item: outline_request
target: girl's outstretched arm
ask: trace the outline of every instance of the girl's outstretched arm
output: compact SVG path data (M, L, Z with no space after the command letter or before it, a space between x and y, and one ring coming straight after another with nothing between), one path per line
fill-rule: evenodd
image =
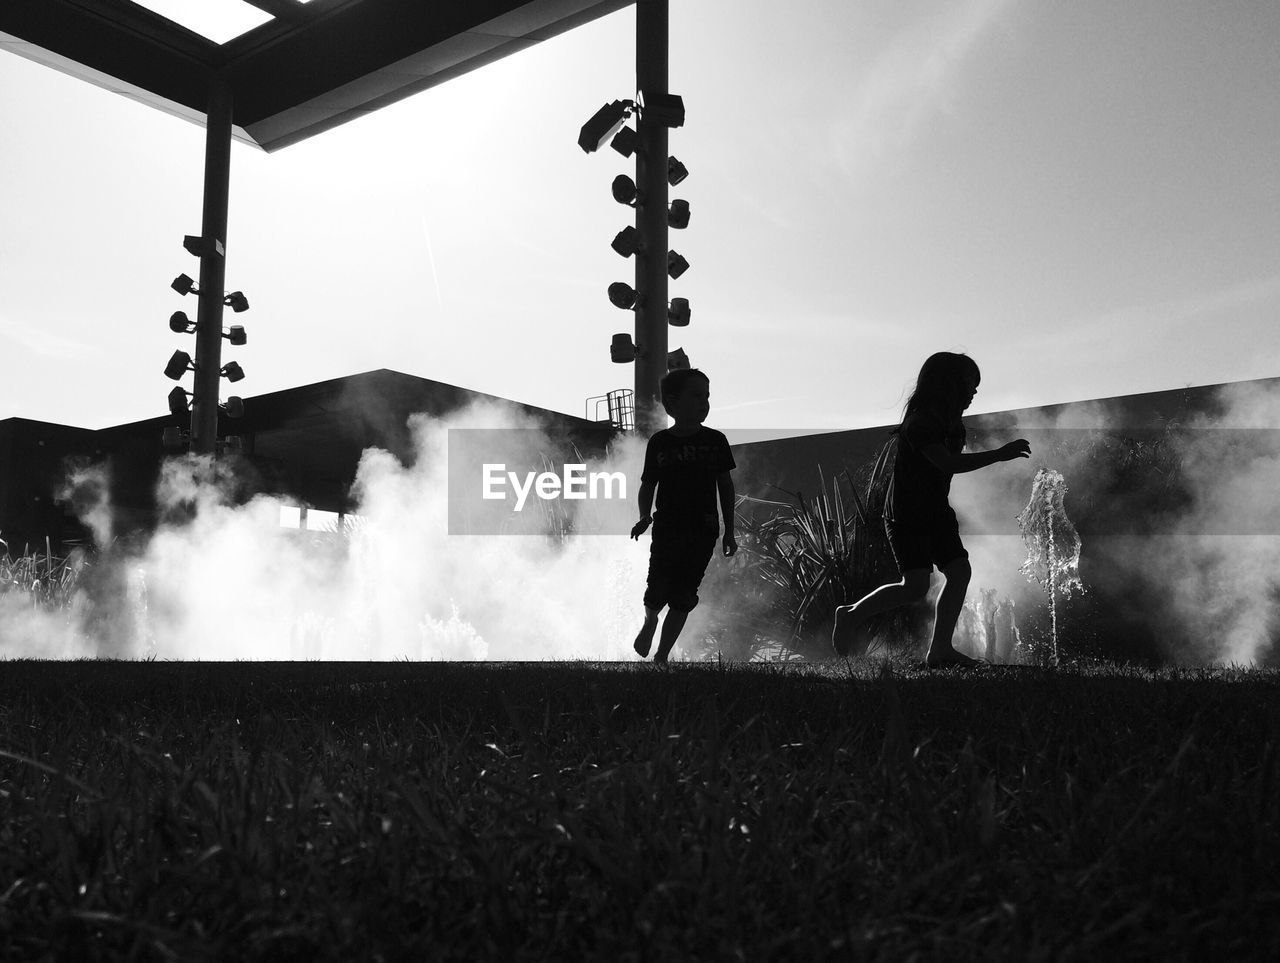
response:
M940 441L922 448L921 452L938 470L951 474L964 473L980 469L996 463L1029 457L1030 453L1030 444L1024 439L1018 439L999 448L986 451L956 454L949 451Z

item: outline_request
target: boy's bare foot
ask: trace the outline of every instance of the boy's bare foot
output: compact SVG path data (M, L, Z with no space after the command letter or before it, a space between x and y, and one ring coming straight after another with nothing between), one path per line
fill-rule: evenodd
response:
M857 618L854 604L836 607L832 637L832 646L837 656L846 657L850 654L853 643L859 632L861 626Z
M658 623L657 618L652 619L646 619L635 639L633 646L636 653L642 658L648 657Z
M925 667L929 669L970 669L982 665L981 661L972 658L958 651L952 649L946 652L936 653L930 653L925 660Z

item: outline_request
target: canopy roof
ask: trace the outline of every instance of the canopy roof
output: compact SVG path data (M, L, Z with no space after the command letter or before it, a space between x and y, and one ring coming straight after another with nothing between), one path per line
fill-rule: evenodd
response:
M220 78L231 87L235 138L270 152L305 139L628 5L632 0L291 0L217 0L250 15L243 23L263 22L222 42L152 11L149 6L175 13L192 0L3 0L0 4L0 48L25 57L203 125L212 81Z

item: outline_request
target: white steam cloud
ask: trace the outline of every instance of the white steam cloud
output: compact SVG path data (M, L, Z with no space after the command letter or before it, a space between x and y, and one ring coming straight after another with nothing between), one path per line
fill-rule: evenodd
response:
M281 500L261 495L239 506L230 495L234 482L220 462L190 457L167 462L157 490L162 524L142 545L116 540L94 560L69 605L38 609L23 592L0 592L0 657L72 658L93 657L184 659L464 660L632 659L631 642L640 624L649 542L615 535L449 535L448 530L448 430L539 427L495 407L475 406L441 419L415 415L410 421L416 457L407 466L385 451L370 448L361 459L354 487L357 518L348 533L328 535L280 528ZM616 533L633 524L644 441L621 436L600 463L585 459L589 470L625 471L629 484L626 498L591 504ZM96 531L110 531L103 488L83 473L76 482ZM558 439L547 436L548 450L558 450Z

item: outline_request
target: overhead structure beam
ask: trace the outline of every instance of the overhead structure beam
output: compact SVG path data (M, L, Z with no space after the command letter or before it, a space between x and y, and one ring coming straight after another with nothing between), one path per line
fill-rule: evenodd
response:
M304 5L281 0L255 0L255 5L274 18L221 45L126 0L0 0L0 50L13 52L189 120L203 123L209 78L219 76L229 84L235 104L235 137L270 152L296 143L627 6L632 0L468 0L464 4L419 0L320 0Z
M304 5L300 4L295 0L244 0L249 4L269 14L286 23L299 23L306 21L308 13Z

